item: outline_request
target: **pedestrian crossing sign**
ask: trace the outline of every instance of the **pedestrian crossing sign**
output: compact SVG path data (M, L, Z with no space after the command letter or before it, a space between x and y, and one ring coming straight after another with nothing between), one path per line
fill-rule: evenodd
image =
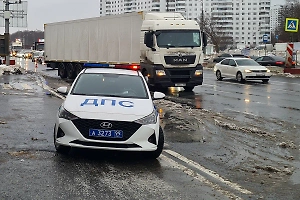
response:
M298 32L298 25L299 19L295 18L286 18L285 29L286 32Z

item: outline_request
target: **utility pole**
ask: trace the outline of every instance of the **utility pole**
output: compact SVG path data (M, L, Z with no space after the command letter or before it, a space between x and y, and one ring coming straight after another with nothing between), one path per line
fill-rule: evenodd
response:
M5 34L4 32L6 47L6 66L9 66L10 64L10 54L9 50L10 36L9 30L10 24L10 20L9 22L11 15L10 7L9 9L10 4L21 4L22 2L22 0L16 0L13 2L8 1L10 0L4 0L3 2L5 5L4 13L5 25ZM12 11L15 12L17 11ZM19 17L18 15L17 18Z
M5 32L4 34L6 38L4 39L8 40L5 42L9 44L10 37L9 32L9 19L10 15L9 6L9 0L6 0L5 3L5 14L6 12L5 19ZM6 66L9 66L10 64L10 56L9 47L10 46L6 47L8 52L7 51L6 62Z

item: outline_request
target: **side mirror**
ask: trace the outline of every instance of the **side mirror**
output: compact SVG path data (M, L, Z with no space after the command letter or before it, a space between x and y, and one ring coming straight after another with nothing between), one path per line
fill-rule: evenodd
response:
M165 94L160 92L154 92L153 99L155 100L159 99L163 99L165 96Z
M144 43L149 49L150 47L152 51L153 51L157 50L153 47L153 32L151 31L147 31L149 32L145 32L144 39Z
M66 86L62 86L63 87L59 87L57 90L57 92L64 94L67 94L68 92L68 90Z

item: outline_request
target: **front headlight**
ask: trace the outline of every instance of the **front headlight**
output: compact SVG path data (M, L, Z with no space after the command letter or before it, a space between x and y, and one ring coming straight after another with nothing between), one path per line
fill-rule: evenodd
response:
M164 70L156 70L156 75L159 76L165 76L166 74Z
M196 70L195 72L195 76L197 76L201 75L203 71L201 70Z
M59 118L63 118L69 120L73 120L78 119L78 117L67 111L63 106L62 104L59 108L58 115Z
M267 69L267 73L270 73L271 72L270 69Z
M152 124L156 124L157 120L157 117L158 113L156 109L154 108L152 112L152 113L147 116L137 120L135 122L143 125Z
M252 71L248 69L245 69L246 74L247 73L251 73Z

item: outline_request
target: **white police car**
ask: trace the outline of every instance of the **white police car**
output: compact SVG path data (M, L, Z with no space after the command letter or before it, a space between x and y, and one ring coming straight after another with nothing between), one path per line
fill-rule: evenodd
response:
M164 136L162 128L160 126L160 120L158 112L155 107L152 100L164 98L165 94L155 91L152 98L146 82L139 70L139 66L127 66L121 65L118 67L127 69L106 68L85 68L76 78L68 92L66 87L62 87L58 88L58 92L67 94L66 98L59 109L54 129L54 144L58 153L68 153L71 147L109 150L132 151L143 151L151 158L156 158L161 154L164 143Z

